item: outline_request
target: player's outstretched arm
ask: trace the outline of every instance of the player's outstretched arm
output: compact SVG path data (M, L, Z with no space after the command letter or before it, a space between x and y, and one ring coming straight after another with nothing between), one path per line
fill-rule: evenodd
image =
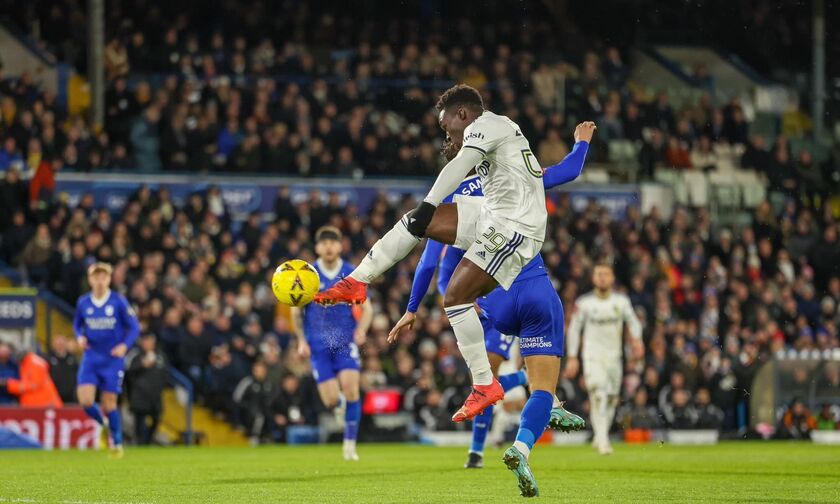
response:
M571 379L575 377L579 370L579 364L578 355L580 347L580 340L585 318L580 306L579 305L574 307L567 335L567 342L566 356L568 357L566 365L566 377Z
M589 145L597 128L593 122L585 122L580 124L576 127L574 136L576 142L571 152L559 163L546 168L543 173L543 180L545 189L548 190L552 188L575 180L582 172L588 150Z
M361 306L362 311L355 330L354 331L354 342L359 346L363 345L366 342L367 334L370 328L373 318L373 309L370 299L366 299L364 303Z
M87 345L87 339L84 330L83 310L81 306L81 299L77 303L74 315L73 324L74 335L78 344L82 350L85 350Z
M139 322L136 315L126 299L122 298L122 308L121 313L126 332L126 336L123 342L129 350L132 347L139 336L140 330Z
M292 319L294 323L294 332L298 346L298 353L301 357L306 358L310 357L311 351L309 344L306 340L303 328L303 318L302 309L295 307L291 307L290 310Z
M444 246L442 243L429 239L426 243L422 254L416 268L413 280L409 299L407 307L407 312L416 313L422 300L428 291L431 281L438 266Z

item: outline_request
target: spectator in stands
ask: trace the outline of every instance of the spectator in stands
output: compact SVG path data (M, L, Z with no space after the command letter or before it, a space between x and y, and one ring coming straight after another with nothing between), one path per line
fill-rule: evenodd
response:
M13 358L11 346L4 341L0 341L0 385L5 384L10 379L19 378L18 367ZM0 386L0 405L6 405L16 403L16 397L7 390L6 387Z
M675 404L674 394L679 391L685 391L685 377L683 373L679 371L673 371L670 376L670 383L661 388L658 397L658 406L659 410L664 412L667 408L669 404ZM684 407L691 397L689 395L683 405Z
M127 76L130 69L127 50L119 37L113 37L107 44L105 48L105 64L106 78L110 81L118 78Z
M207 331L204 323L199 315L192 315L188 320L186 324L186 331L180 342L179 347L178 359L181 371L185 373L199 390L202 390L204 383L204 369L209 357L212 345L212 337L209 331Z
M648 404L648 393L645 387L640 387L633 396L633 402L625 405L621 410L617 416L619 422L627 428L642 429L655 429L661 426L660 414L656 408Z
M690 162L693 168L705 171L715 171L717 168L717 155L713 150L711 142L708 137L704 135L699 140L691 152Z
M711 396L709 390L705 388L700 388L695 395L695 407L697 414L697 423L696 425L698 429L711 429L718 430L723 426L724 416L722 409L711 403Z
M24 170L25 166L23 157L17 146L17 142L13 136L7 136L3 143L3 147L0 151L0 172L5 172L12 169L20 171Z
M40 224L36 229L35 234L29 241L17 257L17 262L25 266L30 279L34 284L39 284L47 280L49 272L49 262L54 252L54 245L49 228L46 224Z
M30 204L43 208L52 202L56 185L55 174L63 168L65 162L59 157L54 155L48 157L41 161L30 183L29 189Z
M159 150L159 146L160 142L158 125L160 120L160 112L157 106L153 105L146 108L142 115L135 120L131 127L130 134L130 138L134 155L134 159L137 169L145 171L160 171L162 167Z
M676 136L671 136L668 140L666 151L666 160L669 167L680 169L686 169L692 167L691 159L689 151L683 143Z
M0 379L0 387L5 387L9 394L17 396L19 404L24 407L48 407L59 408L64 405L50 376L48 362L33 351L23 350L18 353L19 371L19 378L12 377Z
M6 171L0 184L0 232L6 236L7 231L12 224L13 217L18 210L27 208L28 204L28 197L26 184L21 178L19 170L11 169Z
M694 429L698 427L697 410L689 403L689 393L681 388L680 390L675 390L672 396L672 401L666 404L662 411L669 429Z
M76 402L76 383L79 365L78 358L70 349L70 345L67 338L63 335L57 334L51 338L51 350L47 358L50 369L50 376L53 382L56 386L60 397L65 404L71 404Z
M138 341L138 345L126 355L126 379L129 408L134 416L135 428L135 442L142 445L151 444L158 426L162 412L162 393L167 384L168 376L167 364L163 355L156 349L156 336L151 333L143 333Z
M31 238L33 231L27 222L26 215L23 210L15 210L11 215L11 226L4 231L2 239L2 245L0 257L9 263L17 264L17 259L21 250L23 250Z
M794 398L788 408L783 415L777 429L777 437L784 439L806 439L810 438L810 432L817 428L817 421L805 405L799 398Z
M830 431L835 430L840 430L840 422L837 417L836 412L830 403L823 403L820 412L817 418L817 430L826 430Z
M273 415L274 427L279 433L280 440L285 440L286 428L293 425L317 425L317 405L316 401L317 393L311 380L307 378L302 379L289 372L283 376L279 382L280 386L278 392L274 397L271 404L271 411Z
M237 410L237 417L253 445L258 444L270 434L272 413L272 400L276 391L275 385L267 381L267 368L260 360L252 365L251 375L244 378L237 385L233 395L233 400Z
M655 169L664 165L667 161L667 148L664 136L661 130L657 128L651 129L649 139L645 141L639 153L639 160L641 173L649 179L653 179Z
M247 375L247 371L241 374L237 367L233 366L232 356L227 345L223 344L213 347L211 352L207 389L205 396L205 404L218 415L232 420L234 416L233 393L238 383Z

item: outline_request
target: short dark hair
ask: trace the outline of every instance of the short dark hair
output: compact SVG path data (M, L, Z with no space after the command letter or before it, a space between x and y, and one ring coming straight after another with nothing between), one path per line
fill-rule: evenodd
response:
M466 84L458 84L445 91L440 97L436 105L436 111L442 111L451 106L458 105L480 110L484 109L483 100L478 90Z
M342 234L340 230L335 226L325 225L318 229L315 234L315 242L317 243L323 240L331 240L342 241Z

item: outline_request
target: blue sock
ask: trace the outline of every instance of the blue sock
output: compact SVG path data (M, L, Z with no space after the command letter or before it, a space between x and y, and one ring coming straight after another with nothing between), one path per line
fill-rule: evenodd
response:
M94 420L101 425L104 425L104 420L98 405L95 404L84 409L85 413Z
M542 390L535 390L526 403L521 415L520 427L516 437L516 441L515 445L522 451L522 445L528 449L524 454L528 456L536 441L542 434L548 424L553 403L553 396L549 392Z
M502 386L503 390L506 392L518 386L524 386L528 383L527 379L527 375L525 371L521 370L520 371L513 373L505 375L499 376L498 380Z
M485 409L483 413L473 418L472 442L470 450L471 453L483 454L483 451L487 435L492 422L494 407L491 405Z
M349 400L346 404L345 417L345 427L344 440L356 440L358 435L359 425L361 417L361 404L359 400L351 402Z
M115 409L107 414L108 418L109 426L114 446L115 445L122 445L122 436L121 419L120 412Z

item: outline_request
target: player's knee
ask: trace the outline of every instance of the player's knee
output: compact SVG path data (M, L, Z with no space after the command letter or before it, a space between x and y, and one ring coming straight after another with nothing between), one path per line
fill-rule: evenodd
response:
M420 203L417 208L407 213L403 218L403 222L410 233L419 238L426 236L426 231L434 216L436 207L426 201Z
M79 396L78 398L79 404L82 408L88 408L94 405L94 401L92 398Z
M444 307L449 307L472 303L473 303L478 296L470 296L470 294L467 290L462 288L459 284L454 284L450 281L449 285L448 285L444 295Z
M355 402L359 400L360 396L359 392L358 390L348 389L348 390L344 392L344 394L346 401L351 402Z

